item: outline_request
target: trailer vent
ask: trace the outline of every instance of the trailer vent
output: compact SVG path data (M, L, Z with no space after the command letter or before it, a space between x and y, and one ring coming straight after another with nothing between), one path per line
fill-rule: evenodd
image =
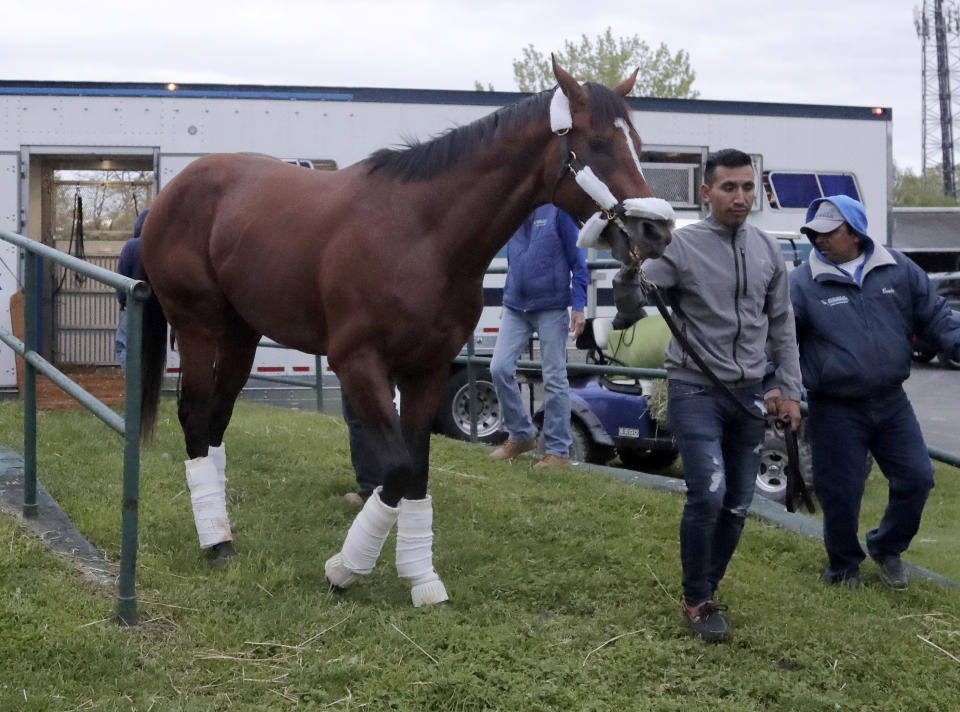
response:
M644 176L654 196L666 200L675 208L698 208L698 200L696 175L699 168L699 164L661 163L641 163Z

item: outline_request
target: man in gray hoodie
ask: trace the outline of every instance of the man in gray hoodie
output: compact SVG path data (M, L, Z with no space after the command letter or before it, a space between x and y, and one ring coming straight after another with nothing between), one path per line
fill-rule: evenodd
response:
M687 340L740 403L715 386L674 339L668 345L665 365L668 372L668 419L682 457L687 493L680 531L684 617L695 634L711 642L729 638L729 624L714 596L739 539L754 490L766 413L785 419L794 430L800 421L801 380L793 314L784 259L778 242L746 222L755 199L756 177L750 156L732 148L712 153L706 164L701 196L712 212L707 219L677 230L663 257L645 262L642 269L649 280L668 293L674 316ZM615 300L620 314L636 313L646 299L639 275L624 268L614 281ZM767 362L767 345L780 387L764 392L762 383Z

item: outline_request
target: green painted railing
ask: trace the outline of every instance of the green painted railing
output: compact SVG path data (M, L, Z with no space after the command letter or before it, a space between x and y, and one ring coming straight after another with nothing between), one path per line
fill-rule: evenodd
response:
M24 518L36 518L38 514L36 468L37 413L36 373L42 373L107 425L124 438L122 501L122 532L117 607L117 618L125 625L135 625L138 620L135 578L137 551L140 450L141 368L143 305L150 295L149 285L86 262L18 234L0 230L0 239L16 245L24 251L24 342L0 328L0 339L24 359L24 491L23 514ZM125 413L123 418L70 379L37 353L39 279L44 258L127 293L127 346L125 380Z

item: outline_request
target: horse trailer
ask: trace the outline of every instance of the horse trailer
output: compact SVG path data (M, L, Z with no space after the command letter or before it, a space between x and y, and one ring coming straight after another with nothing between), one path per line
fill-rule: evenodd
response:
M238 85L0 81L0 227L56 246L51 224L51 185L60 171L137 170L149 176L152 196L194 159L215 152L258 152L294 161L308 170L335 170L361 160L377 149L429 138L453 126L465 124L523 97L520 93L407 89ZM672 99L628 98L635 125L644 143L642 166L653 193L674 205L680 223L701 219L706 213L698 190L708 153L731 146L752 154L759 183L750 221L799 251L810 249L797 231L812 198L844 192L864 202L874 239L891 244L893 170L891 137L892 119L890 108ZM307 354L271 348L259 349L253 372L292 375L313 375L315 359ZM42 305L41 353L55 362L67 358L57 347L58 331L77 326L56 323L57 278L51 271ZM489 274L484 283L484 311L475 333L480 348L489 347L496 336L504 274ZM10 329L9 299L22 277L17 248L0 241L0 326ZM611 272L593 272L588 297L589 315L612 314ZM15 386L14 356L8 348L0 351L0 389ZM118 313L109 290L107 316L101 303L94 327L102 332ZM101 254L118 254L122 240L101 247ZM177 354L170 353L168 372L177 372ZM384 239L390 239L390 225L382 225ZM603 259L610 255L591 252L589 259ZM505 249L493 262L503 266Z

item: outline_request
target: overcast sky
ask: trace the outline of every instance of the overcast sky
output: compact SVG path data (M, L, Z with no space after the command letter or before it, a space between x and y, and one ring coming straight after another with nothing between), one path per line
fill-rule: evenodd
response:
M638 35L652 46L664 41L672 51L686 49L697 75L694 87L704 99L738 100L892 107L894 155L898 165L921 168L921 46L913 25L914 6L923 0L806 0L789 4L768 0L681 0L633 1L549 0L165 0L151 4L126 1L0 0L4 30L0 50L0 80L156 81L459 89L472 89L477 80L503 91L516 91L511 64L530 43L543 53L562 49L564 40L601 34L609 25L617 36Z

